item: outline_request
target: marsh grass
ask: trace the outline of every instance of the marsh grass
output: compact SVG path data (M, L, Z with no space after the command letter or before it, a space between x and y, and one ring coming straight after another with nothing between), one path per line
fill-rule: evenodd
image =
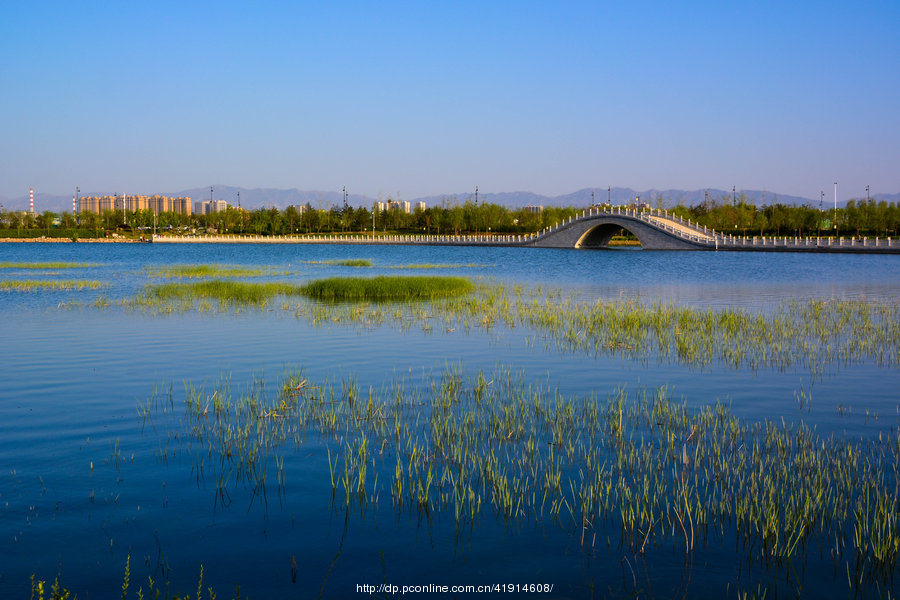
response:
M477 281L471 294L437 299L426 304L410 304L387 310L378 303L295 305L295 315L316 324L332 323L357 324L364 326L391 324L407 329L418 325L424 331L462 331L524 328L539 334L544 343L560 353L623 357L639 361L658 360L703 369L715 367L783 370L802 366L816 379L832 364L844 365L870 360L880 365L896 365L900 360L900 306L857 300L819 300L787 302L766 314L737 309L701 309L626 300L580 302L560 291L501 286Z
M362 391L352 377L340 384L308 381L300 372L287 372L275 388L257 377L245 392L234 392L226 379L209 391L188 385L180 419L171 396L154 396L139 408L144 425L163 431L161 454L176 456L167 444L176 439L201 475L214 483L216 502L229 503L236 487L247 486L255 498L264 499L272 470L279 499L292 483L285 476L285 459L297 453L309 435L325 446L330 473L320 492L341 507L387 504L397 512L449 518L459 527L472 527L486 518L525 523L545 521L569 530L577 545L590 547L597 536L616 536L621 546L641 556L650 551L692 554L697 544L734 546L739 561L775 571L804 563L809 555L833 557L835 572L847 572L849 590L860 591L889 582L898 565L900 543L897 463L900 458L900 430L867 441L822 436L809 427L768 422L748 423L729 414L722 403L691 410L665 388L638 391L612 390L605 398L565 396L550 388L526 384L508 370L468 377L451 367L412 386L402 381Z
M154 600L192 600L191 594L181 595L179 591L170 596L171 584L167 577L163 582L155 580L152 576L148 576L146 582L136 582L133 586L131 578L131 563L129 554L126 558L120 596L121 600L126 600L130 598ZM49 587L47 581L36 579L33 574L30 581L30 600L77 600L77 596L70 590L62 586L58 575ZM201 563L194 600L202 600L204 592L203 572L204 568ZM207 587L205 591L210 600L220 597L213 588ZM242 596L240 587L236 585L234 594L230 600L241 600ZM112 597L111 590L97 590L101 596ZM133 596L128 591L136 586Z
M251 277L262 276L270 273L272 269L255 268L210 264L184 264L180 265L150 266L144 268L149 277L160 278L201 278L224 277Z
M295 295L300 292L299 288L294 284L272 282L268 283L250 283L227 280L210 280L190 283L172 283L160 285L150 285L145 288L143 296L139 297L136 302L141 303L153 304L157 302L211 300L227 304L248 304L263 305L273 298L282 295Z
M0 290L5 291L12 291L27 292L47 290L56 291L77 291L98 289L106 285L98 281L80 280L6 280L0 282Z
M372 278L333 278L313 281L301 287L301 293L311 298L330 301L405 301L441 298L468 294L473 288L473 284L465 278L451 277L396 277L380 276Z
M372 260L366 259L332 259L334 260L310 261L303 261L304 264L325 265L332 265L350 267L369 267L373 266Z
M447 269L474 268L485 268L495 266L491 265L474 263L463 264L457 263L422 263L420 264L394 265L386 268L392 269L403 270L407 269L412 270Z
M274 296L307 296L312 300L281 301L279 308L317 326L325 324L357 325L365 328L390 325L406 330L417 327L423 331L470 332L473 328L501 332L521 328L534 333L548 348L566 354L620 357L638 361L652 360L684 365L701 370L715 367L783 370L800 367L808 369L814 380L822 377L830 365L848 365L868 360L885 367L900 363L900 305L836 299L787 302L766 314L737 309L703 309L625 300L580 301L559 290L502 286L480 280L452 277L399 277L335 278L312 281L304 285L234 283L215 280L201 284L177 283L147 287L139 297L119 303L163 313L193 309L200 302L264 304Z
M87 268L97 266L96 264L90 263L62 262L40 262L36 263L20 262L0 262L0 269L16 269L39 270L55 270L64 269Z

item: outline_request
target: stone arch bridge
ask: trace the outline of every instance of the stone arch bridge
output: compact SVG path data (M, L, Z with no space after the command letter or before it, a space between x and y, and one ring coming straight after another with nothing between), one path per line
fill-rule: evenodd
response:
M524 241L523 245L552 248L606 248L611 240L622 228L628 231L638 239L644 249L655 250L696 250L717 248L720 237L717 233L661 210L615 207L607 209L592 208L571 219L543 231Z

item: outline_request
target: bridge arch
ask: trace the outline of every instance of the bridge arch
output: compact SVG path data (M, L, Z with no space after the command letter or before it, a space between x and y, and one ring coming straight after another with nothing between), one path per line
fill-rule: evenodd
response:
M687 250L710 249L713 238L699 233L682 225L673 226L671 221L659 216L640 213L630 214L601 212L584 216L567 222L540 236L528 245L539 247L566 248L600 248L606 246L614 234L621 229L625 229L636 237L644 250ZM687 233L695 234L692 239ZM699 235L704 235L705 239L701 240Z
M613 237L623 230L635 236L643 247L644 243L637 231L633 231L634 227L629 228L628 226L613 222L599 222L592 227L586 230L575 243L575 248L595 249L600 248L608 248L609 244Z

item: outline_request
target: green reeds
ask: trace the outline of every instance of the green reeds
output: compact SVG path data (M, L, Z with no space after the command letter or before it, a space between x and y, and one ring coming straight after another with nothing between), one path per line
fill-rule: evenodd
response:
M250 283L226 280L211 280L191 283L174 283L148 286L145 290L143 298L149 301L169 301L205 299L218 301L223 303L254 304L264 304L271 299L280 295L294 295L300 293L300 287L285 283Z
M334 278L312 281L301 288L301 293L314 299L334 301L386 301L397 300L404 301L441 298L465 294L473 289L472 283L467 279L455 277L394 277L380 276L373 278Z
M472 288L475 293L438 299L428 305L411 305L389 312L376 304L296 305L295 313L315 323L358 323L363 325L393 323L407 329L418 323L426 332L437 328L468 331L473 327L490 328L499 324L509 328L523 327L540 334L547 344L563 353L620 356L637 360L656 359L703 369L718 366L755 369L770 368L781 370L798 366L806 367L817 378L829 364L848 364L869 359L884 366L900 363L900 306L855 300L816 300L805 302L788 302L765 315L737 309L697 309L665 304L646 304L635 301L600 301L585 304L558 292L505 287L481 283ZM349 280L335 285L352 286Z
M170 583L167 579L161 583L148 576L146 582L146 591L143 583L138 585L134 595L128 592L132 588L130 554L126 558L120 596L121 600L128 600L129 598L158 600L162 598L176 600L191 600L191 594L181 595L179 591L170 596ZM71 591L61 585L59 576L56 577L53 583L48 589L45 580L36 579L33 574L30 579L30 600L77 600L77 596ZM204 593L203 577L204 573L204 566L200 565L196 594L193 600L202 600ZM206 587L206 596L212 600L218 597L217 593L212 587ZM232 600L241 600L240 587L236 585L235 595L231 596ZM111 590L97 590L99 596L103 596Z
M351 267L371 267L373 264L371 260L367 259L332 259L334 260L310 261L302 261L306 264L327 265L333 265Z
M423 263L419 264L395 265L387 267L393 269L428 270L431 269L448 269L471 268L485 268L493 265L473 263L462 264L456 263Z
M193 308L195 299L258 303L277 295L306 295L314 300L349 301L354 302L282 302L281 308L313 323L344 323L368 326L390 324L406 329L419 325L423 331L470 331L474 326L486 329L501 325L509 329L522 327L539 334L543 342L558 352L621 357L637 360L655 359L702 369L714 367L762 369L807 368L815 379L830 365L869 361L882 365L900 364L900 306L859 300L817 300L787 303L764 315L737 309L701 309L624 300L583 303L558 291L499 286L453 277L326 278L303 285L226 283L214 279L201 287L182 283L148 287L141 297L123 303L164 312ZM418 301L385 309L381 301Z
M861 575L852 581L886 582L898 566L900 492L896 472L900 451L900 431L872 441L825 437L802 425L747 423L731 415L721 403L690 411L664 388L631 394L615 389L607 398L563 396L554 390L525 384L507 371L467 378L457 369L448 369L409 388L401 381L362 393L352 379L338 386L290 373L273 389L257 378L244 393L233 394L226 380L209 392L188 387L182 423L165 437L187 445L199 472L212 475L217 501L228 502L235 485L244 485L264 497L267 468L276 468L279 491L290 484L284 466L308 435L324 446L330 477L322 481L322 491L341 506L377 504L385 497L398 512L444 513L462 526L492 514L503 521L552 519L567 527L585 544L599 533L617 532L622 545L640 554L672 547L690 555L697 545L737 540L739 555L762 565L779 566L813 551L827 553ZM142 411L145 421L170 408L170 397L151 400Z
M63 262L11 262L5 261L0 263L0 269L16 269L39 270L52 270L63 269L86 268L96 266L95 264L89 263Z
M6 280L0 282L0 290L7 291L14 291L27 292L45 290L59 291L88 290L99 289L105 285L98 281L76 280Z
M149 266L144 268L148 276L156 278L200 278L223 277L248 277L261 276L268 273L268 269L210 264L183 264L179 265Z

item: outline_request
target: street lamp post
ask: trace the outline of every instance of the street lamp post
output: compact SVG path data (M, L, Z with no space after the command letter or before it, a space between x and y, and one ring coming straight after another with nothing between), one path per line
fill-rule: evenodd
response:
M475 216L475 233L477 236L478 232L478 226L477 228L478 222L478 187L476 184L475 191L475 203L476 207Z
M835 233L837 233L836 217L837 203L837 187L838 183L834 181L834 225Z

